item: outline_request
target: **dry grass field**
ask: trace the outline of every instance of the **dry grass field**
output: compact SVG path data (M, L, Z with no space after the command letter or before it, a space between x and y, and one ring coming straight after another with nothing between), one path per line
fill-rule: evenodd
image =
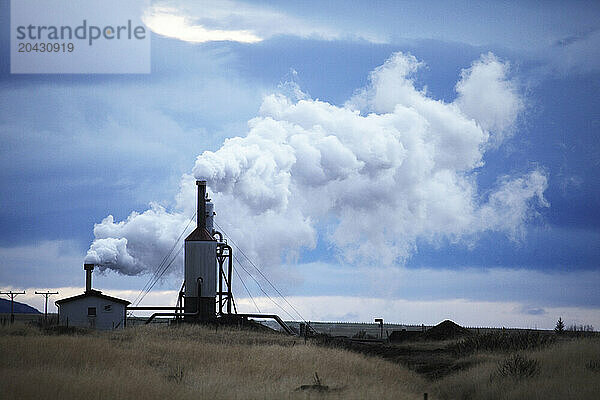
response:
M176 399L422 399L426 391L432 399L600 399L600 339L565 339L543 349L522 351L480 351L460 356L459 361L468 367L433 380L410 370L401 363L317 343L279 334L244 330L193 326L166 327L162 326L138 327L116 332L95 332L81 331L69 334L58 334L42 331L32 326L17 324L0 328L0 398L24 399ZM329 391L297 390L300 386L313 384L315 371ZM448 342L419 344L435 351L436 346L449 346Z
M95 332L82 335L44 335L34 327L16 326L0 329L0 391L2 398L31 399L47 398L53 399L268 399L344 398L353 399L421 399L426 384L424 380L404 367L387 361L342 350L320 347L292 337L276 334L228 329L216 330L197 326L165 327L142 327L113 332ZM319 375L322 384L330 387L327 393L294 390L302 385L312 384L315 371Z

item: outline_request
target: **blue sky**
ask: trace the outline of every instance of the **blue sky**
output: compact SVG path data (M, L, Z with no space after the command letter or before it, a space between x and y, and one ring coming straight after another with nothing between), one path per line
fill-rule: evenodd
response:
M293 299L307 319L371 319L376 312L395 322L436 323L436 318L453 317L460 323L552 327L557 318L600 326L600 212L600 140L600 7L593 2L547 2L543 8L532 2L497 3L435 2L423 5L418 2L352 2L296 2L285 5L275 2L153 2L147 22L152 31L152 73L148 75L17 75L9 73L9 2L0 2L0 92L1 178L0 287L32 290L59 288L65 294L82 290L82 262L94 238L127 238L133 247L142 222L119 227L101 221L110 214L118 224L133 212L146 213L151 201L161 206L150 226L176 232L194 205L185 186L179 186L183 175L207 171L207 158L196 160L204 151L213 151L216 157L241 156L221 149L226 138L243 137L241 152L250 149L249 131L266 139L268 118L276 120L278 129L293 124L304 127L307 137L314 138L314 115L301 115L293 103L303 99L310 112L331 112L331 119L353 106L363 115L405 117L414 109L429 125L427 104L438 100L446 111L456 105L465 116L499 141L483 143L470 166L451 169L474 194L468 198L476 203L471 211L444 209L441 217L426 214L423 220L392 216L389 224L414 223L420 229L385 225L381 212L394 213L392 205L421 206L385 187L385 180L374 182L373 195L392 199L387 203L364 195L364 202L375 204L370 212L334 183L347 178L334 177L325 188L315 187L312 208L294 198L284 200L302 211L298 214L279 203L281 192L258 196L243 187L230 187L221 179L209 179L220 223L285 293ZM487 115L455 91L465 70L473 75L478 66L502 68L501 84L511 89L494 98L493 87L483 86L468 96L496 106L515 100L516 107L506 128L485 127ZM96 286L107 292L134 297L150 277L121 275L110 268L96 277ZM514 193L507 182L531 178L534 170L541 175L543 200L524 193L514 207L489 202L497 194ZM411 104L381 94L387 88L381 66L388 65L390 74L400 76L405 62L416 69L402 79L410 85ZM152 300L171 302L182 278L181 267L175 265ZM150 271L158 254L172 242L172 234L159 236L152 252L139 258ZM311 165L291 167L292 195ZM357 216L364 217L356 226L371 237L349 237L346 229ZM364 242L389 258L366 257L359 249ZM379 108L378 98L407 106L405 111ZM270 307L250 278L245 276L253 295ZM462 212L470 223L444 225ZM274 258L264 256L269 243L281 252ZM323 134L350 140L334 127ZM248 299L243 287L236 287L241 304ZM319 307L318 297L329 296L328 307ZM281 103L273 93L287 95L291 103ZM214 36L216 31L227 32L226 41ZM433 182L427 179L414 185L418 189ZM94 234L94 224L100 224L105 231ZM281 178L279 163L271 178ZM279 225L298 217L299 224ZM451 123L442 121L441 133Z

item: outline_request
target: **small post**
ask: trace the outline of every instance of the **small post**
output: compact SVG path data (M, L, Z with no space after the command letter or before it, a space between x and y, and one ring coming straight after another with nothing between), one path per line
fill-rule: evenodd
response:
M380 339L383 339L383 325L384 321L383 318L375 318L374 322L377 323L379 323L380 327Z
M424 400L428 400L428 393L424 393L424 398L423 396Z
M303 331L304 335L304 344L308 343L307 342L307 329L305 325L304 332Z

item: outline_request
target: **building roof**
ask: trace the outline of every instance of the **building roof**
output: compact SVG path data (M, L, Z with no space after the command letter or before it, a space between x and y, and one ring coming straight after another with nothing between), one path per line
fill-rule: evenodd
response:
M198 227L184 240L187 241L216 241L205 228L198 228Z
M100 291L95 290L91 290L85 292L82 294L62 299L56 301L55 304L59 305L65 303L73 301L87 297L95 297L104 299L123 304L127 306L132 303L129 301L110 296L104 294Z

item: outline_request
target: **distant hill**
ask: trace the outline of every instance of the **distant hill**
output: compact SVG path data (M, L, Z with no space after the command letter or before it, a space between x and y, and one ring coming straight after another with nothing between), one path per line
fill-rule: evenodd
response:
M26 304L15 301L14 304L14 313L42 314L36 309ZM0 298L0 313L11 313L11 301L8 299Z

